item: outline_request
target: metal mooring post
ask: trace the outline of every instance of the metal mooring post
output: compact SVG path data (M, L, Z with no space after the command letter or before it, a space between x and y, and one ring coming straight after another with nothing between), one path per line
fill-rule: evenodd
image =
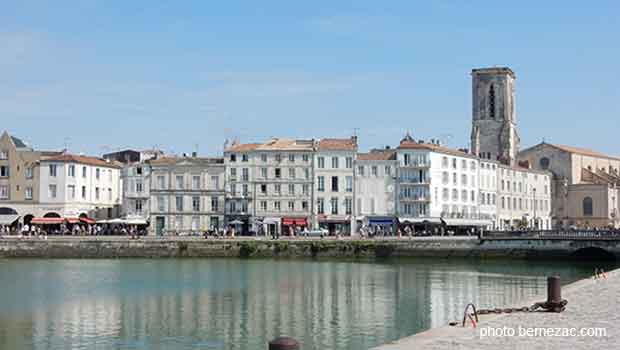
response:
M547 303L559 303L562 301L561 292L561 288L560 277L558 276L549 276L547 279L547 290L548 294Z
M288 337L279 337L269 342L268 347L269 350L298 350L299 348L299 342L296 340L292 338Z

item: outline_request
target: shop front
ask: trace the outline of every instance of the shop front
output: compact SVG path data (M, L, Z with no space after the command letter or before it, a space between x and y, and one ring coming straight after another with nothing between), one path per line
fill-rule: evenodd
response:
M383 235L387 236L394 235L395 218L391 216L366 216L358 218L358 226L359 230L363 230L364 234L379 235Z
M299 235L304 229L308 227L308 221L306 217L283 217L281 222L282 224L282 234L290 236L294 236L296 231Z
M250 235L250 219L249 215L229 215L227 218L227 226L234 227L236 232L240 235Z
M322 215L318 217L319 229L324 229L328 231L330 235L350 235L351 231L351 216L344 216Z

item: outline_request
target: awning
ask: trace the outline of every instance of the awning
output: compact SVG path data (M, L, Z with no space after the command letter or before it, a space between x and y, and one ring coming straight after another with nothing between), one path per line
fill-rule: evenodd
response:
M14 222L19 218L19 215L13 214L3 214L5 215L0 215L0 225L10 225Z
M88 224L92 224L91 225L96 223L96 221L90 218L86 217L81 217L79 220L84 223Z
M292 226L292 225L299 226L307 226L307 218L296 218L284 217L286 218L282 218L282 223L283 225Z
M490 220L472 219L452 219L446 218L444 220L448 226L488 226L493 224Z
M280 224L281 220L281 218L277 217L267 217L263 219L262 223L265 224Z
M71 224L75 224L80 222L80 219L78 218L66 218L66 221Z
M410 223L410 224L423 223L433 223L437 224L441 223L441 222L440 218L428 217L417 217L413 218L409 217L399 217L398 220L401 224L405 224Z
M389 224L393 224L394 220L393 218L387 217L368 217L368 222L369 224L382 225Z
M50 224L61 224L65 222L65 218L58 218L54 217L48 218L38 218L36 217L31 220L31 224L37 224L41 225Z
M230 221L229 224L232 225L240 225L244 224L244 222L240 220L232 220L234 221Z
M147 223L147 221L145 219L141 218L129 218L125 220L126 224L133 225L146 225Z

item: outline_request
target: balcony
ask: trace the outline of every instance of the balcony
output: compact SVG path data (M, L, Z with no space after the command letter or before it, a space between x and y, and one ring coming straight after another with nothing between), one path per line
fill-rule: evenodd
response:
M402 201L405 202L430 202L431 200L430 196L406 196L401 194L398 198Z
M403 168L413 169L416 168L430 168L431 165L429 161L425 162L411 162L407 164L405 164L399 165Z
M400 184L407 185L430 185L430 178L421 179L417 178L409 177L402 177L398 179L400 183Z

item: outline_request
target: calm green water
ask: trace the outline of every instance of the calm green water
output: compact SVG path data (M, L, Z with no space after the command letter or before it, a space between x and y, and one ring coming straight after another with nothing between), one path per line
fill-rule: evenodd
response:
M210 259L153 260L0 260L0 349L266 349L267 341L281 335L293 336L303 343L302 349L365 349L461 318L465 304L472 301L482 308L508 303L545 292L547 274L559 273L565 283L592 273L592 267L567 263L531 263L515 261L452 261L430 259L380 262Z

